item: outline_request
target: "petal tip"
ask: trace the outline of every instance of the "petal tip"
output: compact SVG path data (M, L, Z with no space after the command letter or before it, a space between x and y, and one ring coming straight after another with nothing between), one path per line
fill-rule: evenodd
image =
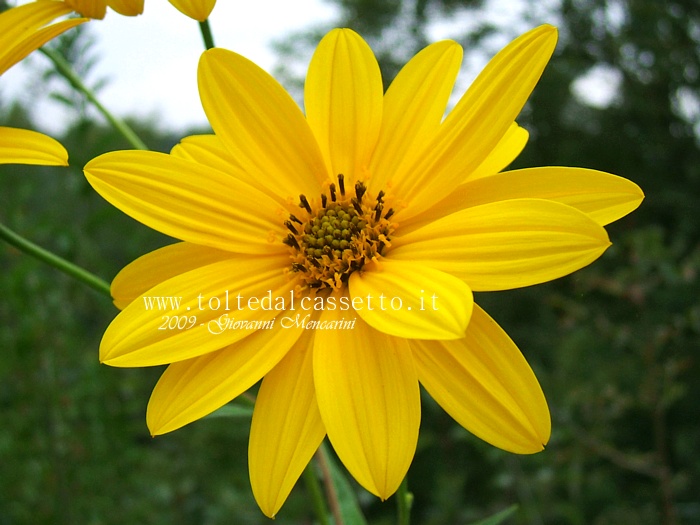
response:
M551 38L558 39L558 28L551 24L543 24L534 29L542 34L548 36L546 37Z
M540 44L542 47L543 52L550 54L553 52L558 40L558 28L550 24L544 24L537 27L530 32L534 40L542 39Z
M147 426L150 434L152 438L154 438L165 433L161 429L151 425L153 424L148 422L147 421Z
M179 427L171 428L173 427L167 428L168 422L163 420L163 414L153 409L149 400L149 403L146 410L146 424L150 434L154 438L157 436L165 434Z

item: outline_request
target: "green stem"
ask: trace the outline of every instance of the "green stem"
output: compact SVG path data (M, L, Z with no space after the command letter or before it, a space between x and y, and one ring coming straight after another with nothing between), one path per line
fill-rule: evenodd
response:
M329 465L328 452L327 447L325 442L323 442L316 454L316 459L323 474L324 486L326 491L326 495L335 521L335 525L344 525L337 492L332 477Z
M314 510L320 524L323 525L330 525L327 508L322 493L321 486L314 470L314 463L309 463L303 474L304 480L311 497Z
M410 525L410 513L413 502L413 494L408 491L407 478L406 476L401 483L398 490L397 495L398 519L398 525Z
M105 281L84 269L42 248L9 229L4 225L0 223L0 238L24 252L58 269L84 283L101 293L111 298L110 285Z
M214 48L215 46L213 38L208 19L204 21L199 23L200 29L204 43L206 49L208 50Z
M78 91L84 94L87 99L96 107L109 122L129 143L133 148L141 150L147 150L149 149L145 144L125 122L114 115L104 106L100 103L93 91L85 85L78 75L73 70L70 65L59 53L47 48L41 48L40 50L45 56L51 60L59 73Z

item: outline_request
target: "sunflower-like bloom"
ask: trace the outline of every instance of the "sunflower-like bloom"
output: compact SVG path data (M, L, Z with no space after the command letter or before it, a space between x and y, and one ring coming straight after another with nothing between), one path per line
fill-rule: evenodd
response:
M38 48L65 31L86 21L86 19L69 19L50 24L56 19L72 11L63 2L53 1L27 4L6 10L0 14L0 75ZM68 165L68 155L62 145L50 137L34 131L4 127L0 127L0 163L5 164L10 163L48 165Z
M105 332L100 349L100 361L115 366L169 365L154 390L147 409L147 423L153 435L169 432L211 413L262 379L255 406L249 444L250 478L255 498L265 514L274 517L325 435L350 473L366 489L384 500L397 489L415 453L421 412L419 384L463 427L497 447L524 455L542 450L550 435L550 416L542 390L520 351L495 321L473 302L472 291L503 290L536 284L566 275L596 260L610 244L604 226L634 210L644 197L637 185L614 175L586 169L552 167L500 172L522 150L528 134L513 122L539 78L556 44L556 29L545 25L524 34L498 53L443 122L443 117L462 58L461 46L448 40L427 46L403 68L384 95L377 61L367 44L352 30L333 30L319 44L307 73L304 115L281 86L252 62L230 51L215 48L203 54L198 73L200 96L215 135L187 137L168 154L134 151L107 153L84 167L88 181L104 198L144 224L183 241L143 256L121 271L111 286L116 305L123 309ZM183 298L178 310L168 316L149 305L156 298Z

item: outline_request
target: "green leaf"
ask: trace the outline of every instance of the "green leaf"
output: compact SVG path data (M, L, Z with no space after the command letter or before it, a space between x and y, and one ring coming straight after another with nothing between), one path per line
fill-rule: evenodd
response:
M516 512L518 508L518 505L512 505L506 509L495 514L489 517L479 521L470 525L498 525L502 523Z

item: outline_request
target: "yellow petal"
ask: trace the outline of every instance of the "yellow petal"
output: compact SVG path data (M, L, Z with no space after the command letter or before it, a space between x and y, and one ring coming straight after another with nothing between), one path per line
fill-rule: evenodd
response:
M26 164L68 166L68 154L63 146L55 140L43 134L28 130L5 127L0 127L0 164Z
M86 177L95 190L109 202L142 223L175 238L215 248L243 253L265 253L286 252L286 247L280 242L286 236L279 204L239 179L197 163L186 161L166 154L142 151L122 151L104 154L90 161L84 168Z
M551 429L551 421L546 401L535 375L516 346L504 331L476 304L465 338L453 341L411 341L418 377L428 392L458 423L477 436L495 446L514 453L527 454L541 451L549 440Z
M375 194L384 189L387 181L392 179L400 159L411 155L418 150L434 136L443 118L446 108L462 59L462 47L452 41L443 41L432 44L421 51L404 66L393 81L385 94L381 132L370 165L371 178L368 184Z
M251 483L254 496L264 514L273 519L283 504L297 480L324 438L325 432L317 403L313 379L312 354L312 332L307 331L274 369L265 376L257 397L251 426L248 457Z
M420 419L420 400L418 384L410 349L406 340L393 337L374 330L358 318L355 327L351 332L340 330L317 330L314 342L314 379L320 412L330 440L338 456L352 475L366 489L384 500L394 493L404 477L415 453ZM336 310L324 310L320 322L340 319L343 312Z
M88 18L72 18L70 19L61 21L39 30L27 36L13 47L7 50L0 59L0 74L4 73L9 68L46 43L56 37L68 30L88 21Z
M308 121L318 143L332 178L343 173L351 185L357 180L365 179L367 167L378 136L382 118L382 101L383 91L381 75L377 62L370 48L358 34L349 29L335 29L327 34L320 42L310 63L305 85L305 107Z
M152 366L180 361L221 349L242 339L258 328L267 327L263 323L273 319L280 311L274 309L276 297L288 297L295 284L287 279L284 272L289 260L287 255L269 257L255 256L240 256L201 267L168 280L154 287L140 300L132 302L115 318L105 332L100 347L100 361L112 366L129 367Z
M232 258L232 253L189 243L178 243L167 246L144 255L123 268L115 277L111 284L111 293L115 305L118 309L123 309L150 289L164 281L181 274L212 263Z
M480 165L466 177L468 181L473 181L479 178L489 176L500 172L513 162L522 151L526 144L530 134L524 128L520 127L517 123L513 122L506 133Z
M216 3L216 0L169 0L171 4L184 14L195 20L202 22L208 18Z
M497 200L520 198L535 198L551 200L563 203L578 209L589 216L599 224L606 225L619 219L635 210L642 202L644 195L640 187L630 180L607 173L590 169L563 167L540 167L527 169L508 171L481 180L469 181L460 187L463 198L463 208Z
M473 302L472 292L463 281L451 275L411 261L394 260L383 258L381 263L372 265L368 270L353 273L349 280L349 293L354 308L358 315L373 328L386 334L413 339L453 339L463 337L470 318Z
M44 27L55 19L72 11L64 2L48 1L34 2L8 9L0 14L0 75L2 73L50 40L69 29L87 21L86 19L76 19L66 20Z
M446 118L434 140L427 143L421 152L409 157L399 166L393 181L393 191L397 197L407 202L407 207L397 213L397 220L404 220L429 208L448 194L487 158L504 135L520 111L540 76L556 44L556 29L545 25L528 32L512 42L492 59L457 105Z
M83 16L93 19L102 19L105 17L107 5L107 0L65 0L66 3Z
M238 161L225 147L220 138L215 135L196 135L183 138L180 143L172 148L171 155L205 165L239 179L252 186L284 206L288 205L287 199L280 197L277 190L265 184L259 178L255 178L245 171Z
M25 36L33 32L57 18L70 13L71 9L65 2L61 1L46 0L41 2L33 2L4 10L0 14L0 57L4 55L8 50Z
M233 169L236 175L241 175L249 179L254 180L250 175L246 174L237 160L225 147L220 138L213 134L206 135L194 135L183 138L180 142L171 149L171 155L188 160L194 161L215 168L220 171L227 173Z
M279 83L252 62L234 52L215 48L204 53L200 60L198 74L199 90L205 112L216 134L248 174L274 190L283 198L291 197L298 200L299 193L315 197L321 190L321 182L326 180L327 176L321 154L311 131L300 109Z
M135 16L143 13L144 5L144 0L108 0L107 3L111 9L120 14L126 16Z
M462 278L475 291L493 291L522 287L549 281L568 274L589 264L600 256L610 244L606 231L586 215L572 207L557 202L534 199L516 199L477 206L449 215L404 236L394 238L391 251L386 254L391 258L418 262Z
M542 167L508 171L477 179L470 179L428 211L401 224L401 231L409 232L460 210L493 202L511 199L544 199L563 203L583 212L600 225L604 226L621 218L635 210L645 198L641 188L631 181L606 172L580 168L554 167Z
M301 329L285 329L275 322L270 329L261 329L230 346L214 352L171 364L164 372L153 391L147 409L147 423L152 435L168 433L205 416L216 410L247 390L255 384L279 362L289 350L301 334Z
M504 172L477 179L470 179L435 206L421 215L401 224L402 231L411 231L452 213L468 208L488 203L510 199L533 198L549 200L564 203L583 212L600 225L606 225L623 217L637 208L641 203L644 197L642 190L634 183L624 178L607 173L590 169L561 167L538 167Z

